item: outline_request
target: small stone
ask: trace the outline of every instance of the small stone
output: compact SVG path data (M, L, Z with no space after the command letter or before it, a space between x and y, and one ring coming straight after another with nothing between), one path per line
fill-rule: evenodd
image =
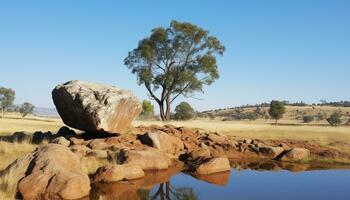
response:
M58 137L52 140L51 143L58 144L68 147L70 145L70 141L65 138L61 136L59 137Z

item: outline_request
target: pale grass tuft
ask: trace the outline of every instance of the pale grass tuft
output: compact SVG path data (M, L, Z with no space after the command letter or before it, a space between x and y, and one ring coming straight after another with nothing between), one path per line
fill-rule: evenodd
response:
M93 157L84 157L81 162L82 162L82 172L85 174L94 174L97 170L98 168L104 166L112 164L106 159L100 159Z
M0 171L4 170L7 166L13 162L18 158L27 154L33 151L37 146L32 144L26 143L12 143L4 142L0 141ZM14 172L10 170L5 174L0 177L0 199L14 199L15 194L17 189L17 180L15 177L17 176Z

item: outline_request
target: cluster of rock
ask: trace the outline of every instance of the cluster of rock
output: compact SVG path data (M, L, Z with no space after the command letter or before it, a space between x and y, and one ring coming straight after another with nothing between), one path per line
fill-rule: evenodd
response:
M169 125L161 126L137 127L133 129L133 133L127 134L118 134L127 128L134 117L138 115L141 109L140 104L131 92L100 84L94 84L78 81L70 81L55 88L52 93L54 102L61 117L67 125L87 132L79 135L68 128L62 128L58 134L44 133L37 133L32 136L28 136L23 133L16 133L15 137L9 137L3 139L16 141L24 138L38 144L43 141L49 141L49 144L39 146L34 152L18 159L2 172L0 176L8 176L13 175L14 179L18 184L18 196L27 199L77 199L88 195L90 190L90 183L108 182L115 182L123 180L132 180L144 177L148 170L165 170L175 166L181 166L180 170L195 176L201 176L230 170L230 164L229 159L239 159L260 158L287 161L297 161L309 158L310 150L299 148L290 148L285 145L270 146L256 140L236 140L219 133ZM93 157L108 161L108 165L102 166L89 178L87 174L82 173L81 166L81 161Z

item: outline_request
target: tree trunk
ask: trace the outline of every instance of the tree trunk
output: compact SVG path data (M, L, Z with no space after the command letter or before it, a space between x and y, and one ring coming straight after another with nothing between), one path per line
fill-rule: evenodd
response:
M277 120L279 119L275 119L275 125L277 125Z
M170 119L170 96L169 94L166 98L166 114L165 112L166 121L169 121Z
M3 119L4 117L4 108L2 108L1 111L2 111L2 115L1 115Z
M157 103L159 104L160 116L162 121L166 121L166 117L164 113L164 102L162 101Z

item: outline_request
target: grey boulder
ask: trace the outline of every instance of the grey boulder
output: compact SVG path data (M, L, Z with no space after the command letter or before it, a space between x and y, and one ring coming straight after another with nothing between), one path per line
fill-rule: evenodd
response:
M132 121L141 111L141 106L137 98L131 91L114 87L109 85L74 80L56 86L52 92L53 101L61 118L65 124L71 127L85 131L101 133L118 133L122 132L130 125Z

